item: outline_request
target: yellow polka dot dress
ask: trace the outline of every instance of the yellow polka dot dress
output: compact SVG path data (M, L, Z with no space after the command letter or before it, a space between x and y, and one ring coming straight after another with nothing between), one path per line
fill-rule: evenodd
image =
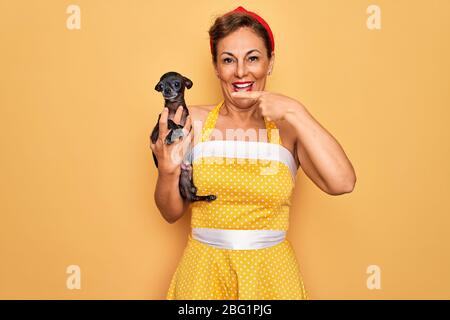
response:
M290 243L285 237L289 224L290 199L294 186L297 167L291 152L282 145L275 123L264 118L267 135L267 142L255 141L209 139L217 136L218 131L213 132L223 100L208 114L203 128L201 141L192 149L193 179L198 195L216 195L216 200L210 202L200 201L191 203L192 216L191 223L192 230L190 234L180 262L172 278L167 295L167 299L199 300L216 299L268 300L273 299L307 299L307 293L304 287L301 272L293 249Z

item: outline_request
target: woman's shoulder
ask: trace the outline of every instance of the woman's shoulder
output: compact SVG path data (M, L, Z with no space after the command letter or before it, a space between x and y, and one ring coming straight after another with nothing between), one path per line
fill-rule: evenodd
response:
M203 122L206 118L208 114L215 106L213 105L194 105L190 106L187 106L189 113L191 116L192 121L194 121L199 120Z
M209 112L216 106L213 105L195 105L191 106L187 106L189 113L191 117L191 123L194 124L194 122L198 124L200 124L200 128L203 128L203 126L205 122ZM194 129L192 133L193 135L193 146L195 146L199 141L198 137L195 136L195 131Z
M216 105L190 105L192 106L187 106L190 112L192 108L193 113L194 112L208 112L212 110L215 106Z

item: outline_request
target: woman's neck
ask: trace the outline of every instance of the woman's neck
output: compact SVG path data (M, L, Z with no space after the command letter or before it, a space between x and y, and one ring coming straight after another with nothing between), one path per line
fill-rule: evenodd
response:
M241 123L247 123L255 121L258 121L262 119L262 115L257 104L255 104L245 109L239 108L235 106L229 102L225 101L223 106L220 109L219 114L223 115L229 118L232 122Z

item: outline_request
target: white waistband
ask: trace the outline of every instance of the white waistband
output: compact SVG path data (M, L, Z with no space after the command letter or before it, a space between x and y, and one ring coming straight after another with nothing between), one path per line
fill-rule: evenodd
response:
M286 235L286 231L272 230L242 230L220 229L198 228L192 228L192 238L208 245L223 249L247 250L264 248L273 246L283 241Z

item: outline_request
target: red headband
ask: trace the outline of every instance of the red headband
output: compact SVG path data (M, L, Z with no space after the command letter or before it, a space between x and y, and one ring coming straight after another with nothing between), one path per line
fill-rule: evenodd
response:
M273 52L274 50L274 38L271 30L269 26L265 20L254 12L247 11L246 9L241 6L240 6L235 9L229 12L224 15L225 16L234 12L243 12L257 20L266 30L269 36L271 43ZM210 39L210 47L212 53L213 48L212 39Z

